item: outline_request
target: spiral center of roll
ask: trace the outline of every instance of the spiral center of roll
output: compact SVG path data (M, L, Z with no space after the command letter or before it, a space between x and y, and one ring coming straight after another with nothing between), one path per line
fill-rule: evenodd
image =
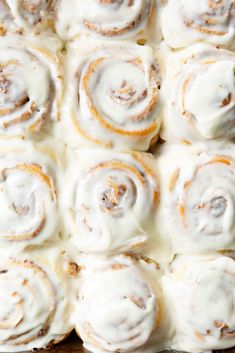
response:
M115 176L109 176L105 181L102 187L103 190L99 192L99 196L100 207L103 212L109 212L112 216L121 217L123 214L123 209L131 207L134 204L136 196L136 189L135 185L131 179L129 178L126 179Z
M227 207L227 201L224 197L220 196L222 197L216 197L211 200L209 206L209 210L210 214L214 217L219 217L223 215L226 211Z
M112 59L107 61L103 59L102 61L92 63L91 68L92 66L93 71L89 72L89 76L85 78L85 85L86 90L89 90L88 95L93 102L90 108L93 116L104 124L105 126L110 123L115 123L123 129L133 125L133 122L140 122L148 117L156 104L155 99L153 103L150 101L152 97L149 93L145 75L141 64L138 60L126 61L121 62ZM96 65L98 70L94 71L93 65ZM87 80L89 77L89 89L87 86ZM105 119L107 123L101 121Z

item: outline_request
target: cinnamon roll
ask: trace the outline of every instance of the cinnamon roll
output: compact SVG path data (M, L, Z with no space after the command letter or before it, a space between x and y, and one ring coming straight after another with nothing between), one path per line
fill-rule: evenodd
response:
M168 79L167 77L168 84L166 88L166 99L167 104L162 137L167 140L180 142L185 141L191 142L200 141L231 138L235 136L235 82L234 78L235 62L235 57L234 53L207 45L195 45L188 50L173 57L170 61L177 61L177 65L168 65L174 69L169 69Z
M143 31L147 26L150 19L151 13L153 10L154 2L150 0L81 0L78 2L75 0L70 1L62 0L59 5L57 16L57 30L60 36L64 39L70 39L81 33L87 33L104 38L127 38L132 37Z
M163 281L164 285L164 291L167 295L172 309L172 318L175 322L177 333L177 339L171 348L181 351L196 352L203 352L208 350L232 348L235 344L235 316L234 312L235 302L235 285L234 281L235 271L235 264L234 259L224 256L221 257L189 258L184 259L180 258L176 260L168 274L166 274Z
M44 128L46 123L59 118L59 111L62 97L61 76L59 61L56 55L38 42L29 41L14 37L8 37L1 40L0 45L0 135L14 136L19 135L29 137L34 133L35 137Z
M71 330L71 325L68 319L68 304L65 295L65 285L55 270L44 261L36 259L32 260L27 258L6 258L1 256L0 265L0 290L1 294L0 307L0 350L6 352L19 352L50 347L65 338Z
M124 250L137 249L147 245L152 229L152 216L153 216L158 204L159 193L156 178L151 167L151 160L146 156L139 153L116 153L105 151L86 151L85 156L82 151L77 159L73 158L69 176L70 184L68 193L67 188L65 192L69 197L67 202L67 206L68 217L66 217L73 241L79 250L89 253L110 253Z
M57 5L57 0L5 0L4 2L8 5L12 19L19 29L29 32L33 31L39 32L43 29L54 29L54 23L56 15Z
M129 255L123 255L98 263L92 261L91 267L85 269L82 277L78 296L77 309L74 316L75 327L83 341L85 348L93 352L114 352L118 351L123 352L135 351L148 352L159 351L164 347L163 338L165 333L163 329L165 324L163 298L161 289L158 281L159 271L156 264L152 263L150 259L143 259L139 260Z
M221 0L217 1L213 0L200 0L196 2L193 0L168 0L163 10L162 23L162 29L164 38L168 45L174 48L186 47L193 42L200 41L206 41L214 44L229 45L234 40L235 32L235 5L234 0Z
M203 253L221 250L235 250L235 244L235 172L234 147L207 152L203 149L189 147L184 149L181 147L174 146L159 159L158 170L162 170L161 183L161 201L162 199L161 216L162 232L165 227L166 233L170 235L173 245L174 253Z
M57 188L55 176L58 172L55 164L49 156L38 151L29 144L22 144L18 141L12 145L9 141L0 145L0 206L1 210L0 221L0 247L7 247L11 246L24 247L31 245L41 244L55 237L58 231L59 224L58 220L57 199Z
M139 150L146 150L156 141L161 122L159 97L160 79L159 67L152 49L146 46L140 46L126 43L118 44L114 43L108 46L104 44L101 49L100 43L82 40L70 46L69 57L67 64L67 96L64 114L65 119L62 134L67 130L66 142L73 147L85 142L103 147L126 147ZM69 116L69 121L65 120Z

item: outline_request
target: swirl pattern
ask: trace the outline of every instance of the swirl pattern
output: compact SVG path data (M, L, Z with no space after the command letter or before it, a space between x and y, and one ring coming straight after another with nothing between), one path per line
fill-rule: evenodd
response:
M37 31L40 29L54 27L54 23L56 10L56 6L57 0L6 0L13 20L18 27L19 28L28 31L36 30Z
M126 352L133 351L150 343L154 336L160 335L162 320L162 295L155 278L158 272L153 265L143 260L138 261L131 257L125 257L124 255L114 259L102 266L98 265L92 275L87 271L82 282L78 302L78 312L76 324L76 328L84 342L85 348L95 351L115 351ZM160 340L155 347L160 345Z
M174 306L174 319L177 325L178 337L176 345L173 349L188 351L199 351L217 349L224 349L234 346L235 342L235 321L234 317L235 291L234 285L235 267L234 259L222 256L217 258L190 259L182 261L178 261L173 266L172 272L164 280L171 302Z
M174 163L174 169L171 170L165 196L165 201L167 205L165 209L165 215L176 253L181 253L204 252L216 250L234 250L235 224L234 220L235 206L235 176L234 169L235 163L229 151L221 150L218 154L202 152L197 155L191 150L184 158L184 154L181 163ZM179 158L178 154L173 154L174 158ZM172 235L172 229L174 229L174 233ZM180 149L179 153L184 152Z
M87 142L107 147L124 146L135 149L142 150L147 150L150 144L156 141L161 122L159 111L159 92L160 84L159 67L155 59L152 49L149 47L142 47L135 45L128 45L124 44L120 47L120 44L112 46L96 51L95 55L85 57L79 66L77 60L78 56L71 50L68 66L70 71L68 93L68 107L72 107L70 113L71 119L70 124L75 134L73 142L70 131L67 140L70 145L79 143L78 137L81 137ZM74 52L81 51L81 44ZM88 43L84 43L87 51Z
M37 244L45 241L52 237L56 231L57 217L57 200L52 161L27 145L28 151L26 152L23 147L18 149L18 152L12 152L1 149L0 156L0 205L1 209L0 224L0 240L2 243L6 242L13 242L19 245L25 246L31 244Z
M183 66L182 61L179 70L174 74L173 85L171 80L171 97L168 104L168 109L165 124L165 130L166 138L170 140L175 137L179 140L186 140L190 142L207 139L222 139L234 137L235 133L234 122L235 124L235 80L234 76L235 64L235 57L234 53L220 49L216 49L210 46L196 46L189 52L183 54ZM188 57L184 58L188 53Z
M61 102L61 86L58 59L50 52L46 48L38 47L31 43L23 42L19 45L9 40L10 41L2 41L0 45L0 52L1 56L0 63L0 133L3 135L28 135L34 133L38 133L49 119L50 115L53 119L58 119L59 106Z
M63 0L60 5L58 11L57 30L61 37L67 39L75 36L82 32L100 36L104 38L131 37L142 31L147 24L151 14L151 10L153 5L151 0L83 0L78 3L77 1L70 1L69 5L67 1Z
M15 352L39 348L45 348L50 344L57 343L65 337L64 331L53 333L53 327L57 323L53 321L60 318L64 323L64 318L59 315L57 305L61 306L62 310L63 303L61 295L56 291L60 289L55 287L55 272L51 280L52 271L44 265L29 260L1 259L0 268L0 295L1 299L0 304L0 347L3 352ZM60 298L60 303L57 302Z
M217 1L213 0L200 0L196 4L194 0L169 0L164 10L162 21L163 34L167 44L174 48L185 47L194 42L200 40L208 41L214 44L218 44L229 45L234 38L235 32L235 5L234 0L221 0Z
M148 159L143 157L137 153L117 153L115 154L101 151L100 154L91 152L89 155L94 160L88 166L84 166L81 176L76 175L71 192L72 196L69 203L70 217L70 226L72 230L74 240L80 250L87 252L101 253L134 248L145 245L148 240L147 230L151 229L151 214L156 209L159 195L155 176L148 163ZM78 160L78 164L82 165L82 160ZM70 172L74 174L74 166Z

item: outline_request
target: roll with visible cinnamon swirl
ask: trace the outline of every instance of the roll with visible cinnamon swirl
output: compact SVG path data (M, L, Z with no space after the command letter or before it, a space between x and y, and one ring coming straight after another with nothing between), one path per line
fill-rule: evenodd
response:
M90 253L111 253L124 250L137 249L148 245L152 228L153 216L158 204L159 194L156 177L151 167L152 160L146 155L142 155L139 153L115 153L101 150L94 152L92 151L80 152L78 159L72 158L69 174L70 183L69 188L69 193L66 188L65 194L69 195L66 212L68 213L67 222L72 235L72 240L77 246L78 250Z
M1 210L0 219L0 247L16 246L22 248L32 245L41 244L48 241L53 238L58 234L59 229L57 197L57 185L56 181L59 180L59 173L55 162L46 154L39 152L29 144L17 141L11 144L9 141L0 145L0 206Z
M87 33L105 38L127 38L132 37L139 33L144 31L148 24L154 4L154 1L150 0L81 0L78 2L75 0L70 1L62 0L58 6L57 21L56 27L59 34L63 39L70 39L81 33Z
M65 338L72 328L68 317L68 303L66 298L65 285L55 270L44 261L36 259L32 260L27 258L6 258L1 255L0 267L0 350L6 352L18 352L35 349L40 349L49 347Z
M164 291L167 296L172 309L172 318L175 323L177 334L177 338L172 348L180 351L203 352L207 350L226 349L234 346L235 342L235 317L234 313L235 301L235 285L234 281L235 271L235 264L234 259L225 256L217 257L207 257L199 258L178 258L173 264L169 273L165 275L163 281Z
M186 47L193 42L200 41L206 41L215 44L227 45L231 44L234 39L235 33L235 4L234 0L200 0L196 2L193 0L168 0L163 11L162 22L162 28L164 37L168 45L174 48Z
M192 142L205 140L226 139L231 138L235 136L235 81L234 73L235 69L235 56L233 52L215 48L209 45L195 45L178 56L173 55L172 59L172 65L168 65L169 69L168 84L166 88L167 107L162 135L166 140L170 141L175 140ZM171 92L169 97L169 91Z
M67 64L67 96L65 104L63 134L67 131L67 143L71 146L76 146L84 142L103 147L127 147L139 150L146 150L156 141L161 124L159 91L160 85L160 73L158 64L153 51L150 47L123 43L101 46L98 42L81 40L70 47Z
M164 228L172 240L174 253L207 253L217 250L235 250L235 244L235 171L234 148L231 146L225 149L205 151L205 149L199 149L196 145L193 149L192 147L184 148L176 146L171 146L159 159L158 170L162 170L161 183L160 187L162 203L161 212L161 232Z
M58 119L59 111L62 97L61 74L59 61L56 55L51 51L45 47L41 46L40 42L27 41L26 39L14 37L6 37L0 41L0 135L9 136L19 135L28 137L37 136L47 122Z
M43 30L53 29L56 15L57 5L57 0L5 0L9 8L12 18L12 20L18 27L20 29L27 33L33 31L39 32Z
M159 351L165 346L166 342L163 342L165 322L166 317L162 292L158 281L160 272L155 264L148 259L137 259L132 256L123 255L99 263L91 261L90 268L86 267L82 276L80 288L78 296L77 309L74 316L77 330L84 343L85 348L93 352L112 352L116 351L125 352L133 351L138 352L148 352Z

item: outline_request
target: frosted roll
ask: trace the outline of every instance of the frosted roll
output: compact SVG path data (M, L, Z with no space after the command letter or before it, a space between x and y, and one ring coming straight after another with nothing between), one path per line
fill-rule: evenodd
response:
M235 346L235 325L234 312L235 290L234 280L235 270L235 264L234 259L224 256L219 257L191 258L182 259L178 258L172 266L171 270L164 277L164 289L168 296L169 304L172 305L172 318L175 322L177 334L175 342L172 348L180 351L203 352L207 350L224 349Z
M38 33L43 30L53 29L57 6L57 0L1 0L1 2L5 8L8 7L8 12L11 17L11 21L15 24L17 32L23 31L25 33L29 33L33 31ZM9 26L6 28L9 29Z
M234 156L234 150L233 145L226 149L216 150L208 152L202 148L183 148L179 146L172 146L163 156L159 158L158 170L162 171L160 187L162 202L160 208L161 215L159 221L162 226L159 231L167 234L171 237L173 246L173 252L190 254L195 253L206 253L218 250L234 250L235 240L235 225L234 221L235 205L235 176L234 169L235 165Z
M102 46L96 42L81 41L71 47L67 62L67 96L64 107L64 127L62 131L63 135L67 132L66 140L69 146L76 147L82 144L112 148L126 148L142 150L146 150L156 141L161 124L159 91L161 82L159 66L153 50L149 47L123 43ZM84 52L81 56L81 48L84 48Z
M234 123L235 111L235 81L234 77L235 63L235 56L233 52L215 48L209 45L200 45L193 46L177 55L172 55L169 60L167 80L165 88L166 107L163 126L162 137L168 141L186 142L190 143L199 141L224 140L234 137L235 133Z
M1 67L0 78L0 135L9 136L19 135L28 137L32 137L32 134L38 135L46 123L59 119L59 112L60 108L62 91L60 65L57 56L47 48L42 46L40 41L35 42L22 39L18 39L15 37L6 37L0 41L0 63Z
M138 153L116 153L105 151L87 151L85 155L81 152L77 159L72 158L70 172L71 182L68 189L65 189L65 193L70 196L67 201L68 225L73 237L72 238L79 250L91 253L110 253L120 251L140 248L147 245L152 229L152 220L158 204L159 194L157 179L151 167L152 160L146 155Z
M162 297L162 293L157 280L159 272L155 264L146 259L138 260L131 256L121 255L101 264L97 264L92 273L89 269L85 270L78 299L76 328L84 342L84 347L94 352L114 352L118 350L122 352L136 351L145 352L159 351L163 347L162 342L163 334L162 330L164 321L164 311Z
M62 38L67 40L84 33L103 38L129 38L134 36L143 31L148 24L154 4L152 0L115 0L111 1L103 0L79 0L81 1L72 0L68 3L66 0L62 0L59 5L56 25L57 31Z
M217 45L229 45L234 40L235 32L235 4L233 0L223 0L219 1L209 0L200 0L196 2L193 0L168 0L163 10L162 21L162 27L164 39L169 46L176 48L186 47L190 44L197 41L205 41Z
M32 261L27 258L21 258L17 259L1 257L0 264L0 288L1 292L0 313L0 350L6 352L17 352L34 349L47 348L60 341L70 332L71 328L68 319L68 314L67 299L65 299L64 285L54 269L44 262L37 260Z
M0 224L0 246L9 248L10 244L20 247L24 247L35 244L41 244L55 237L58 231L57 194L57 186L56 177L59 174L55 164L48 155L41 153L35 149L30 144L17 142L13 144L9 143L0 144L0 205L1 209Z

